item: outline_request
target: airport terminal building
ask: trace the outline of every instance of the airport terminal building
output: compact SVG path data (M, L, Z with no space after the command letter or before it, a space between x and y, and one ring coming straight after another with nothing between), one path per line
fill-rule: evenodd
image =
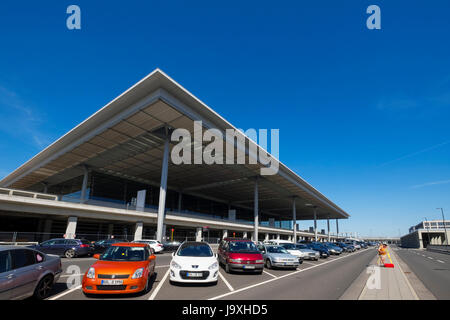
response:
M0 241L39 241L56 237L98 239L113 236L117 238L136 239L216 240L226 236L245 237L260 240L276 238L287 239L336 239L337 235L329 230L329 219L337 219L347 219L349 215L291 170L276 159L279 170L274 175L260 175L261 169L267 165L259 161L252 150L261 148L218 114L161 71L157 69L0 181ZM195 122L201 121L204 130L214 128L222 132L234 128L246 143L243 150L236 141L223 141L235 151L235 156L244 151L246 164L173 164L169 154L176 143L171 140L170 133L180 128L193 132ZM314 232L299 230L295 220L314 220ZM328 221L327 233L317 233L316 223L319 219Z

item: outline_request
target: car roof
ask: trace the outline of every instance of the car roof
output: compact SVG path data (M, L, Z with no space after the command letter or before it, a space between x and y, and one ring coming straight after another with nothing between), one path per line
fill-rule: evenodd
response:
M115 247L117 246L128 247L145 247L148 245L145 243L137 243L123 242L120 242L110 245Z
M227 241L239 241L252 242L252 240L245 238L225 238L222 240Z

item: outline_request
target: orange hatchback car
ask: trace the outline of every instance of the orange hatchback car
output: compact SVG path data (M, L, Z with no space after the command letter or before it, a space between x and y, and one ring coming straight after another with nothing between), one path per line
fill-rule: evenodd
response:
M93 294L121 294L143 292L147 292L149 288L149 284L150 280L154 274L156 258L152 250L147 244L135 243L115 243L110 246L102 255L96 254L93 257L99 260L93 264L85 274L82 281L82 290L86 295Z

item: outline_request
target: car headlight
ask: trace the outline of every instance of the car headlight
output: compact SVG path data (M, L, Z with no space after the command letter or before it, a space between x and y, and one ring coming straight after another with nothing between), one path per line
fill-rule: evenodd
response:
M233 259L229 258L228 261L231 262L237 263L241 263L241 259Z
M211 265L210 265L208 269L211 270L218 268L218 264L219 263L215 262Z
M274 258L273 261L276 262L281 262L281 259L279 258Z
M95 269L92 267L90 267L87 274L86 273L86 277L91 279L95 279Z
M259 263L264 263L264 260L257 260L254 262Z
M171 267L175 269L181 269L181 266L177 263L174 261L171 262Z
M144 268L138 268L134 273L132 276L132 279L137 279L142 277L144 272Z

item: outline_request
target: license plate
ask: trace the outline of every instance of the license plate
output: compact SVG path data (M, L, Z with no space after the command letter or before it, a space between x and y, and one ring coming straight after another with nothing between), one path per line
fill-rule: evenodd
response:
M201 277L204 275L201 273L190 272L186 274L188 275L186 276L191 277Z
M101 284L104 285L121 285L123 284L123 280L101 280Z
M288 262L284 262L284 265L291 265L294 263Z
M254 269L255 267L256 266L248 265L244 265L243 268L246 269Z

